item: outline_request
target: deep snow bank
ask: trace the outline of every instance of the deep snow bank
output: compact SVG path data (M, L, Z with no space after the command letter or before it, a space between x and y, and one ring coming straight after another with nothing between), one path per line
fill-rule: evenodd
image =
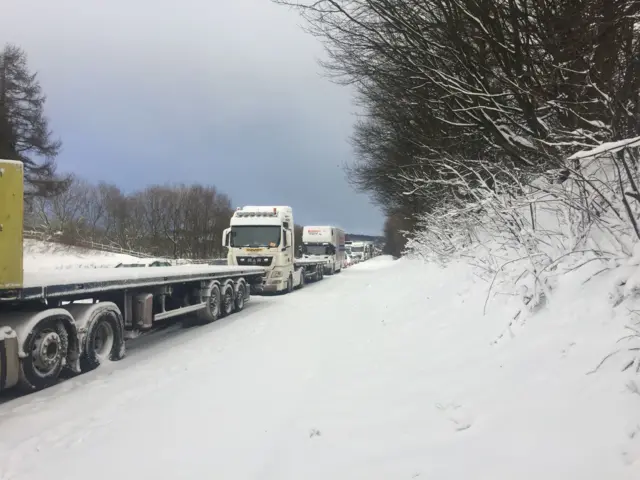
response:
M0 479L20 480L46 478L70 480L128 478L181 479L451 479L506 480L627 479L640 478L640 400L636 374L619 369L628 359L615 356L588 375L615 347L630 319L623 302L614 307L607 297L617 272L604 273L581 285L594 271L586 267L563 275L547 304L535 313L515 315L522 307L521 299L496 289L483 316L488 286L465 261L454 262L445 268L414 261L376 258L286 297L257 299L242 313L198 330L175 344L167 337L161 350L115 363L46 391L0 406Z

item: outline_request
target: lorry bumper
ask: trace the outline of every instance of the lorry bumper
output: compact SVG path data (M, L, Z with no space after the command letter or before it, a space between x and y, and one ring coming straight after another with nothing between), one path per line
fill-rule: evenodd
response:
M19 378L19 367L20 369L19 356L18 339L15 331L7 327L0 327L0 392L15 386L18 382Z
M281 278L277 278L275 279L265 279L262 284L260 288L261 288L260 293L275 293L281 291L286 288L286 281Z
M263 293L274 293L282 289L282 284L276 284L265 283L258 285L251 285L250 290L251 295L259 295Z
M262 288L262 291L268 293L274 293L280 290L282 290L282 288L281 284L264 284Z

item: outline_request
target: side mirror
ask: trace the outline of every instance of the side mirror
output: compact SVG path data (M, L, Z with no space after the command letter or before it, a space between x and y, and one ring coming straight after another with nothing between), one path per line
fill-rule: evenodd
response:
M232 229L228 228L223 231L222 242L222 246L224 247L228 247L230 243L229 240L231 230Z
M291 232L287 230L284 230L283 239L283 248L280 250L284 251L292 245L291 240Z

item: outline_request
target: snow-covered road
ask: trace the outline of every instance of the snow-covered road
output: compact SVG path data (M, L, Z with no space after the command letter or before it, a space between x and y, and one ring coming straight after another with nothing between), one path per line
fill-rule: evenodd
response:
M507 299L487 317L481 316L487 285L477 281L468 267L456 265L444 270L408 261L377 258L285 297L254 297L245 311L202 328L173 329L134 341L126 358L45 391L0 404L0 480L225 479L439 479L509 480L540 479L630 479L637 475L640 449L633 426L640 423L640 396L627 393L620 375L585 376L618 337L622 328L603 321L604 312L591 311L593 321L574 309L559 318L541 315L518 335L493 345L513 314L513 306Z

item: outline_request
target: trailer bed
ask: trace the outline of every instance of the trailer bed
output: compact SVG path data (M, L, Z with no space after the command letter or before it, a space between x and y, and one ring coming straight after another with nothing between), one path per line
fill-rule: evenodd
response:
M30 272L25 272L22 289L0 289L0 302L42 300L49 298L55 298L129 288L166 285L183 281L200 281L213 280L219 278L228 278L261 275L265 274L265 269L260 267L219 266L206 265L186 265L182 266L156 267L122 268L83 269Z

